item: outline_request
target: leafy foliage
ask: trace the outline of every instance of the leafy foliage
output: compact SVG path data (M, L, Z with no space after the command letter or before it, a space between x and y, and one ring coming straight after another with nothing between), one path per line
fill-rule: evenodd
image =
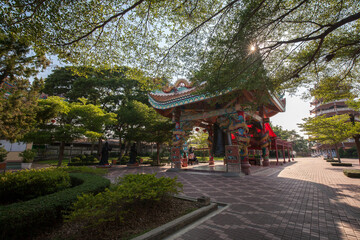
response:
M345 114L343 115L336 115L332 117L329 117L325 115L319 116L312 118L305 118L303 124L298 124L307 135L308 133L310 141L311 140L317 141L323 144L328 144L336 146L336 152L340 161L340 157L338 153L338 147L337 145L347 139L352 137L352 136L360 133L360 123L357 122L353 124L349 120L349 116Z
M336 115L332 117L328 117L324 115L312 118L305 118L303 124L298 124L306 134L310 135L310 139L318 141L325 144L332 144L332 145L340 143L345 140L349 138L353 135L359 131L360 124L353 125L349 120L349 115Z
M281 139L292 142L293 144L293 150L297 152L298 153L306 154L310 152L310 146L311 142L310 142L306 139L298 134L295 130L288 130L284 129L280 126L274 125L276 126L272 126L272 128L275 134Z
M67 217L69 221L74 222L82 221L87 226L91 226L105 224L109 222L124 222L126 214L131 214L132 208L137 208L144 204L148 207L152 204L163 200L171 195L179 192L179 188L182 188L182 183L176 182L176 178L172 179L163 177L157 179L155 175L143 174L137 174L135 175L127 175L119 180L118 184L110 190L108 189L104 192L96 195L88 194L83 194L73 206L73 211Z
M74 187L65 189L61 191L43 196L28 201L1 206L0 207L1 216L0 214L0 239L24 239L47 227L52 226L62 219L62 214L64 210L68 210L73 202L75 202L78 196L82 193L97 193L102 191L110 185L110 181L102 177L90 174L78 173L71 173L70 176L72 182L76 182L80 185Z
M30 133L26 136L26 140L36 143L46 143L54 141L61 142L59 154L59 167L61 164L65 142L71 142L75 139L83 136L100 137L104 135L107 125L115 123L115 114L111 113L107 113L98 106L91 104L86 104L86 99L80 99L81 103L77 102L70 103L59 97L49 97L48 99L40 100L39 105L39 110L37 114L38 122L37 130ZM51 119L52 117L55 121L49 123L47 119Z
M4 147L0 147L0 162L2 162L6 160L7 154L9 152L6 151Z
M28 163L32 162L37 154L37 151L35 150L28 149L24 151L19 154L20 157L22 157L22 162L24 163Z
M38 104L37 100L42 83L40 80L35 80L31 85L27 80L21 79L17 79L8 82L14 86L10 88L5 88L5 85L3 85L3 90L0 84L0 137L5 138L13 142L18 140L22 138L25 134L34 129L36 122L35 118L38 110Z
M0 177L0 198L2 204L15 202L21 200L27 200L48 194L62 190L70 186L70 179L69 174L63 171L59 171L53 168L48 169L32 170L26 170L15 172L7 172Z

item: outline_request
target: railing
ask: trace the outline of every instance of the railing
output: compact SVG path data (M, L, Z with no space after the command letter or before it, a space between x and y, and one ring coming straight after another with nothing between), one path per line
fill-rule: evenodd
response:
M335 108L337 109L332 109L317 111L315 112L316 116L321 115L328 113L338 112L349 111L354 111L353 109L349 108Z
M349 99L341 99L339 100L334 101L330 102L333 103L344 102L348 100ZM322 105L329 104L327 103L319 102L319 103L314 106L317 107L318 107Z

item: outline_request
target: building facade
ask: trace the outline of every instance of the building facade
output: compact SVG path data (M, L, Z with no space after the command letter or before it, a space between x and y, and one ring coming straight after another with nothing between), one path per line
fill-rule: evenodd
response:
M360 122L360 113L348 107L346 103L347 99L343 99L339 100L325 103L320 100L315 100L309 104L314 108L310 112L311 115L317 116L321 116L325 115L331 117L336 115L349 114L349 122L351 117L353 117L355 121ZM331 145L317 143L312 149L313 151L313 155L325 155L329 154L335 157L336 155L335 149ZM344 149L349 149L357 146L356 145L354 140L355 139L351 138L346 141L342 142L340 147Z

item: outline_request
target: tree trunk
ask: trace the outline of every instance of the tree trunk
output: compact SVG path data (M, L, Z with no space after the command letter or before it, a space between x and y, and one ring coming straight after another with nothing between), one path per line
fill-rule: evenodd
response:
M122 155L123 154L122 145L121 137L119 137L119 152L118 161L121 161Z
M62 141L60 143L59 151L58 162L57 167L60 167L62 164L63 159L64 155L65 143L66 142Z
M91 144L91 156L93 154L95 143L93 141Z
M337 144L333 145L335 146L336 155L338 159L339 163L341 162L339 153L338 149L338 145Z
M126 143L125 147L126 145L125 150L125 155L128 155L129 150L131 145L131 141L126 142Z
M101 161L101 157L102 143L102 139L101 136L98 140L98 146L97 153L99 161Z
M353 136L353 137L355 141L358 155L359 163L360 165L360 135L357 135Z
M157 152L157 165L160 165L160 143L157 142L156 144Z

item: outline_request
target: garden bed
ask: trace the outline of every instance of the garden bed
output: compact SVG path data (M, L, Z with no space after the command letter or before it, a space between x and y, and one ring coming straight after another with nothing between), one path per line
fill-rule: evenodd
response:
M334 162L330 164L333 166L341 166L350 167L353 165L350 163L344 163Z
M354 178L360 178L360 169L354 169L350 170L346 169L347 170L343 170L343 172L347 177Z
M78 196L83 193L97 193L102 191L110 185L110 181L102 177L90 174L78 173L71 173L72 182L75 187L65 189L61 191L36 198L26 201L0 206L0 239L23 239L35 234L40 230L53 225L60 221L61 223L62 215L62 211L68 209L74 201L76 201Z
M84 240L89 239L129 239L143 234L151 230L198 209L203 206L201 203L195 202L173 197L166 202L160 202L157 206L153 206L149 208L145 205L140 207L127 216L129 216L123 224L110 224L105 227L107 228L84 228L81 224L65 223L53 231L44 234L35 239L80 239Z

